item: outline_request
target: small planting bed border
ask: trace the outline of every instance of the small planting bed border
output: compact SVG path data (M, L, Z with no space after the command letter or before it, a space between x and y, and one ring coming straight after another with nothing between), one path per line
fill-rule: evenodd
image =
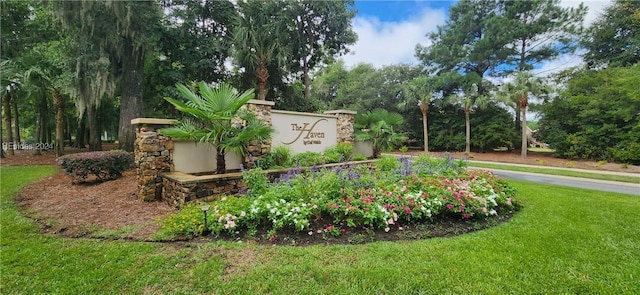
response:
M234 195L243 193L246 189L246 185L243 181L242 172L235 172L223 174L195 175L178 171L165 172L161 175L163 179L163 186L162 199L170 205L175 207L179 207L186 203L202 201L207 202L212 201L222 195ZM364 160L320 165L313 167L301 167L264 170L268 174L268 178L272 181L278 178L282 175L293 169L298 169L305 171L312 169L331 168L340 166L347 167L354 165L369 165L377 160Z

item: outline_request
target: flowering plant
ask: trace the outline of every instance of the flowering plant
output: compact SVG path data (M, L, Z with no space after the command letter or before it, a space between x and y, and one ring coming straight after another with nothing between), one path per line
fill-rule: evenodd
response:
M177 214L164 220L163 229L175 234L192 235L201 234L205 228L216 234L225 233L232 234L240 229L255 230L259 226L266 226L270 239L275 238L277 231L287 228L297 231L308 231L311 235L316 232L338 235L350 228L379 228L388 231L395 227L399 228L403 225L432 222L436 216L448 216L463 219L485 219L520 210L521 204L513 188L487 171L476 170L470 171L451 158L435 159L421 157L411 161L406 158L397 159L398 165L390 165L386 158L385 169L376 169L366 166L351 166L328 168L313 168L304 172L298 166L268 185L260 184L260 189L255 189L260 195L227 196L210 203L211 208L207 224L203 224L203 219L193 217L199 214L197 205L187 205ZM255 179L257 175L247 173L245 181Z

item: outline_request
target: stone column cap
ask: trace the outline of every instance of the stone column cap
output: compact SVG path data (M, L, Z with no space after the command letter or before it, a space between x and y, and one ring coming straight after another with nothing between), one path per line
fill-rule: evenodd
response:
M339 110L333 110L325 111L324 114L349 114L356 115L357 113L357 111L345 110L341 109Z
M272 101L262 100L261 100L252 99L247 102L247 104L265 105L272 106L276 105L274 104L276 103Z
M131 120L131 124L134 125L142 124L147 125L171 125L176 123L178 121L175 119L169 119L149 118L135 118Z

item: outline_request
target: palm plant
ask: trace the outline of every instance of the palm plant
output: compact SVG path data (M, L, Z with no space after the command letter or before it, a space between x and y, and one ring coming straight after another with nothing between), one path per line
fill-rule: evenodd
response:
M428 126L427 122L428 118L429 104L434 97L434 93L427 76L419 76L405 86L405 90L407 94L406 100L398 105L399 108L406 109L410 106L413 106L417 104L420 109L422 114L424 145L424 151L428 153L429 150L428 145Z
M234 56L237 62L246 69L247 72L255 74L259 100L265 100L266 94L266 84L269 77L269 72L268 67L274 63L279 66L283 61L284 57L279 39L281 30L279 26L281 24L276 18L279 8L277 4L266 1L242 1L238 3L241 9L241 15L238 20L234 29L233 42L234 40Z
M465 149L465 153L468 154L470 153L470 129L470 114L471 110L475 107L483 108L486 104L488 100L486 96L480 95L479 96L478 85L474 82L467 91L463 92L456 93L447 97L446 102L450 104L455 105L461 106L464 112L465 116L465 136L466 140Z
M378 109L356 116L354 126L356 130L355 135L356 140L372 142L373 148L373 158L379 158L381 150L387 150L392 149L399 145L402 141L407 140L406 136L395 131L394 128L401 125L403 123L403 119L401 115L397 113L392 113L382 109Z
M222 84L215 89L203 81L198 86L199 94L195 93L185 85L177 84L177 90L187 102L184 102L170 98L164 98L170 103L175 106L177 110L188 116L184 119L179 121L174 127L162 129L161 133L170 137L195 140L202 142L210 142L216 149L216 162L217 168L216 173L221 174L226 173L225 153L232 152L244 159L248 154L247 146L254 141L260 142L270 138L274 128L261 121L253 112L240 108L255 96L252 89L241 93L228 84Z
M549 86L540 78L534 77L528 72L518 72L513 82L504 84L498 93L498 99L510 105L515 109L519 109L521 113L521 156L524 160L527 156L528 139L527 134L527 121L526 117L527 107L529 103L529 95L538 96L546 94L550 92Z

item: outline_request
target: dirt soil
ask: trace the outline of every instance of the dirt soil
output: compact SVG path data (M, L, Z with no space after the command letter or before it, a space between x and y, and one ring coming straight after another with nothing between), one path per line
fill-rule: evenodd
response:
M137 183L134 170L129 170L119 179L100 183L72 184L71 178L59 171L54 175L40 180L25 187L18 195L15 200L23 213L41 224L41 232L70 237L94 237L139 240L151 240L153 235L160 228L157 220L177 210L162 202L144 202L136 198ZM365 231L355 232L342 238L329 237L325 234L292 233L279 236L275 244L356 243L370 241L374 236L376 240L388 240L424 238L427 232L430 237L439 236L449 236L479 229L488 226L480 223L442 221L439 225L428 228L418 228L406 226L401 230L395 228L391 233ZM504 152L495 153L474 153L469 157L473 160L559 167L568 167L595 170L640 173L640 166L630 165L626 167L620 164L583 161L572 161L554 158L545 153L530 153L528 159L522 160L519 154ZM17 151L15 155L0 160L0 166L19 165L56 165L54 151L43 151L41 155L33 155L32 151ZM264 237L257 237L257 243L272 243ZM64 153L72 153L86 151L81 149L68 149ZM451 153L457 159L464 157L464 153ZM211 238L196 239L196 241L205 241ZM443 153L431 153L440 157Z

